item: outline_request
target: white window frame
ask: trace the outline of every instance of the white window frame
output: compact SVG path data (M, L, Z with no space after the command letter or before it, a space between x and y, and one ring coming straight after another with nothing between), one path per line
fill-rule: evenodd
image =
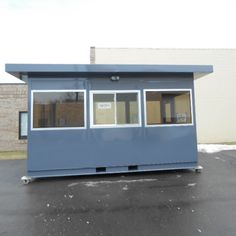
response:
M140 90L91 90L90 93L90 128L123 128L136 127L140 127L142 126L141 113L141 101ZM137 93L138 95L138 113L139 123L137 124L106 124L108 125L102 124L94 124L94 122L93 97L94 94L114 94L116 99L116 95L120 93ZM117 123L117 119L116 115L117 113L116 104L116 100L115 101L115 123Z
M69 130L86 129L87 127L87 101L86 90L76 89L64 89L62 90L31 90L31 116L30 123L31 131L39 131L56 130ZM33 109L34 93L52 93L55 92L83 92L84 94L84 126L82 127L53 127L35 128L33 126Z
M180 126L193 126L194 124L193 104L192 93L192 89L145 89L143 90L144 104L144 118L145 122L144 123L145 127L163 127ZM190 92L190 96L191 114L191 123L179 124L156 124L148 125L147 122L147 118L146 101L146 92L170 92L168 91L174 92L178 92L185 91Z

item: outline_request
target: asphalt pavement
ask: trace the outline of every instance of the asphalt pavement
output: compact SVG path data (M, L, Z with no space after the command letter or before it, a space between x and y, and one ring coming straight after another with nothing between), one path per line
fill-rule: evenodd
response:
M38 179L28 185L23 185L19 179L26 173L25 160L0 160L0 236L4 235L15 236L62 235L71 236L76 235L87 236L99 235L116 236L130 235L141 236L164 235L193 236L197 235L236 236L236 151L225 151L211 154L199 153L200 164L204 167L202 174L189 170L150 172L144 173L120 175L87 176L79 177L54 178Z

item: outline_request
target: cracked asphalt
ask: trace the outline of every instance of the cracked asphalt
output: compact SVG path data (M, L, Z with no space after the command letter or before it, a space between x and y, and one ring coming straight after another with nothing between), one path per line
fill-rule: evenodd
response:
M0 160L0 235L18 236L39 235L80 235L84 236L103 235L126 235L144 236L161 235L176 235L180 236L209 235L216 236L221 235L236 236L236 151L224 151L211 154L199 153L199 160L204 169L202 173L196 173L190 170L152 172L132 174L54 178L38 179L28 185L23 185L19 179L26 173L25 160Z

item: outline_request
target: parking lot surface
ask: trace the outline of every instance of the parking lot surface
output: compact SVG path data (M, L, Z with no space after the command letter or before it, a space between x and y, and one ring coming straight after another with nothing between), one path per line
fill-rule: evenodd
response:
M26 174L25 160L0 160L0 235L73 235L110 235L134 235L138 236L167 235L189 236L200 235L219 235L236 236L236 151L225 151L211 154L199 153L200 164L204 167L202 174L189 170L167 171L132 174L53 178L38 179L28 185L23 185L19 179Z

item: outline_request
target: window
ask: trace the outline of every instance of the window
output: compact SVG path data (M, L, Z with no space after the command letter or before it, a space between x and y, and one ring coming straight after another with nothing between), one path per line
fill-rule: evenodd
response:
M91 91L90 97L90 101L91 115L90 114L91 122L91 127L108 127L137 126L141 126L140 101L140 91Z
M27 139L27 127L28 117L28 113L24 111L25 112L19 112L19 139Z
M80 128L85 128L85 91L77 90L48 90L44 91L40 90L41 91L32 91L32 103L33 107L32 112L33 121L32 124L34 129L57 129Z
M145 113L146 119L146 125L167 125L192 124L191 98L191 90L180 90L182 91L174 90L163 91L161 90L145 90L145 95L146 115Z

